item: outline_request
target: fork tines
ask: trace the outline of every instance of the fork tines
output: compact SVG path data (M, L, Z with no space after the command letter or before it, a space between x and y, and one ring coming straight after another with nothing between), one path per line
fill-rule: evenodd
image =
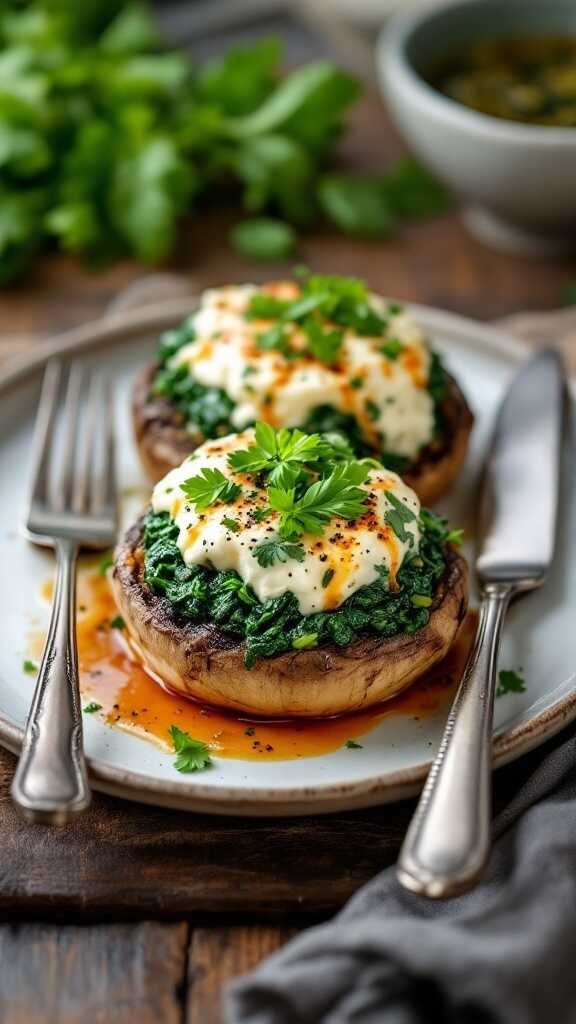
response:
M115 535L117 494L114 458L113 404L109 379L102 374L89 371L79 362L73 362L67 371L60 362L50 362L46 368L37 415L33 456L32 483L26 528L37 537L67 537L81 545L103 547L112 544Z

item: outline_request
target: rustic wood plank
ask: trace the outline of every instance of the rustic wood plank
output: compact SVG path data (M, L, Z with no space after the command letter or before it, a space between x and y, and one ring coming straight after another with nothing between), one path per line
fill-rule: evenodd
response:
M115 1024L180 1024L185 980L188 930L186 925L147 922L136 925L100 925L88 927L33 925L0 926L0 1019L3 1024L108 1024L113 1020Z
M235 927L206 930L200 929L193 931L189 953L187 1004L185 1024L220 1024L223 987L235 978L256 967L258 963L285 943L295 933L293 929L261 927Z

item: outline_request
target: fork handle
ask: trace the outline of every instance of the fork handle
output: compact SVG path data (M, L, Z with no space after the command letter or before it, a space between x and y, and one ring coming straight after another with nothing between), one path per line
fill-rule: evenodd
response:
M27 820L49 824L65 824L89 805L91 797L83 751L75 618L76 602L76 568L78 549L74 543L59 539L56 543L57 576L48 635L26 726L21 754L11 789L12 800Z
M497 661L502 626L512 591L508 585L486 586L483 593L476 639L446 725L438 753L430 771L400 854L397 874L402 885L412 891L433 898L446 898L464 892L476 882L488 858L490 840L492 737L493 710Z

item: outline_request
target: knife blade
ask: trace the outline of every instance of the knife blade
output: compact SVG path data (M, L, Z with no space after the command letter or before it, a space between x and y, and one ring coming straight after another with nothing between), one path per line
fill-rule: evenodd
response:
M553 557L559 496L562 431L565 378L560 358L555 350L547 349L528 362L515 378L500 409L486 466L480 504L480 548L475 568L480 582L510 582L517 586L534 585L543 582Z
M514 380L501 406L485 468L480 505L480 540L476 565L481 594L478 631L444 733L400 854L397 875L403 887L433 898L447 898L468 890L478 879L489 856L490 836L493 709L499 643L505 615L512 597L543 584L553 558L559 497L560 469L566 380L561 360L555 351L546 349L527 363Z

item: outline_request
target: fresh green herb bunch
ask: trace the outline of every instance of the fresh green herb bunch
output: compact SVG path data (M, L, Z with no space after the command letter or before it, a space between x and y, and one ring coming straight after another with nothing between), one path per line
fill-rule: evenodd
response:
M186 567L177 544L178 529L167 513L149 513L144 523L145 583L168 603L178 622L214 623L224 632L245 643L245 666L252 667L258 658L275 656L289 650L308 648L331 643L341 647L347 646L362 636L388 637L402 633L412 634L427 625L436 588L445 571L445 544L457 539L444 521L432 513L423 511L420 518L421 540L418 554L406 559L397 575L398 590L389 591L384 567L375 582L360 589L335 610L302 616L295 595L289 592L262 603L235 571L218 572L203 566Z
M280 46L276 39L265 39L195 69L184 53L167 50L159 39L145 4L135 0L87 0L76 4L53 0L4 0L0 14L0 107L2 114L2 144L0 148L0 281L13 280L28 270L43 249L54 244L98 264L130 254L149 264L166 259L174 248L178 224L185 213L229 189L230 183L239 186L242 204L252 214L273 214L244 224L234 235L239 249L254 258L274 259L285 256L296 240L291 226L310 226L321 211L347 232L386 234L394 212L432 210L444 201L441 193L427 175L410 162L379 181L324 176L324 168L343 126L345 112L358 96L359 87L351 77L326 61L308 64L280 78ZM378 193L379 216L374 216L373 190Z

